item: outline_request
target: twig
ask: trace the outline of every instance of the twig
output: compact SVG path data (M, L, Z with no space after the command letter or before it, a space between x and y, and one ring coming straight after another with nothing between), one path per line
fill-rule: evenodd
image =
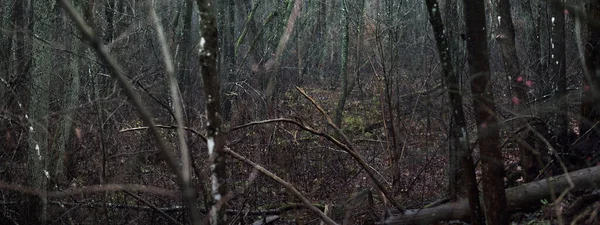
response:
M254 216L275 215L280 215L287 212L291 210L295 210L308 209L304 203L288 203L276 208L264 210L248 211L232 209L227 209L225 214L232 215L243 213ZM49 201L49 205L69 206L73 206L91 208L95 208L104 207L103 203L91 203L69 202L65 202ZM110 203L106 206L109 208L118 209L124 209L144 211L153 211L154 209L148 206L137 205L123 204L118 204ZM166 213L181 212L188 210L185 205L174 205L166 207L157 207L157 209L161 211ZM9 202L5 203L0 203L0 205L17 205L26 204L23 202ZM323 206L316 204L312 204L320 210L326 209ZM200 212L205 213L208 211L205 209L201 209Z
M74 22L85 38L103 60L111 71L110 75L120 84L129 100L133 104L141 119L144 123L149 125L150 132L157 145L157 147L166 157L166 162L177 177L180 185L183 185L182 175L178 169L177 162L175 158L169 149L156 128L154 128L154 123L149 111L145 109L144 105L139 96L135 92L132 87L128 82L128 80L116 59L110 55L106 46L102 44L98 37L91 27L86 22L75 10L67 0L59 0L61 5Z
M182 223L181 223L174 218L169 215L165 212L160 209L153 204L149 202L137 195L132 192L128 191L129 190L124 190L124 192L135 198L156 212L172 222L174 224L178 224L182 225Z
M157 187L134 184L118 184L96 185L86 186L79 188L72 188L64 190L45 193L30 187L21 186L21 185L8 184L0 180L0 189L8 190L13 191L20 192L25 194L51 198L62 198L69 197L75 195L88 193L105 192L111 192L122 191L126 190L131 191L147 193L177 198L181 196L176 192L172 190Z
M304 203L307 208L328 224L333 225L337 225L337 223L335 222L321 211L321 210L316 207L301 193L291 184L287 182L263 167L244 157L233 151L227 147L224 147L224 151L228 154L241 161L251 166L267 176L283 186L290 192Z
M344 133L335 125L333 121L330 117L316 101L312 98L300 87L295 87L305 98L309 100L326 119L329 126L333 128L343 139L346 144L343 143L332 137L327 134L327 139L331 141L338 146L349 153L360 165L363 168L379 189L402 214L406 210L397 202L389 191L379 179L375 175L375 169L366 163L362 156L357 152L352 144Z
M183 119L183 109L180 96L178 90L179 90L177 80L174 75L174 67L162 26L156 13L154 1L147 1L147 5L150 17L155 27L160 44L165 66L165 74L167 78L174 109L175 113L175 118L177 125L177 134L181 157L181 162L182 166L181 171L181 179L183 191L183 196L184 200L190 209L190 219L192 224L200 224L201 219L196 206L196 194L191 184L191 179L190 156L185 135Z

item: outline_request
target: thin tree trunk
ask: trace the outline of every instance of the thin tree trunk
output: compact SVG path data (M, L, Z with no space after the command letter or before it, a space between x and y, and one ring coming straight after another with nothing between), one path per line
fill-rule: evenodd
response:
M230 95L226 94L234 90L234 85L232 84L236 79L234 69L236 67L235 42L235 0L227 0L225 5L221 7L225 8L225 14L223 15L225 23L224 25L225 27L223 35L223 40L224 40L222 44L224 56L224 61L221 68L220 72L224 78L223 80L224 82L221 96L223 96L223 117L225 121L229 120L231 116L233 103L234 99L231 99Z
M341 125L345 103L348 95L350 93L349 86L348 82L349 78L347 71L348 58L349 32L349 25L348 10L346 0L342 0L340 6L341 4L342 20L341 24L343 30L342 30L340 58L340 71L339 76L342 82L342 87L341 94L337 106L335 110L334 123L337 127L341 127Z
M0 61L0 98L6 99L5 95L10 87L9 88L7 84L10 77L10 60L12 53L12 34L5 32L0 32L0 58L7 59ZM10 29L15 30L14 25L9 22L9 20L11 17L9 11L9 6L16 5L11 0L8 4L0 6L0 27L4 27L6 29ZM0 127L0 129L3 129L5 127ZM7 14L10 16L5 16Z
M63 106L62 108L67 110L62 116L60 126L60 134L58 146L58 151L55 158L56 159L54 175L58 178L65 178L65 169L67 166L66 160L70 154L67 153L70 141L74 130L72 126L73 124L75 112L75 107L77 107L80 88L80 67L82 59L78 56L68 57L68 64L67 83L65 86L65 91L63 97ZM79 53L85 52L85 46L78 39L70 38L70 48ZM63 20L64 30L70 30L70 23L67 19L67 17L63 15Z
M197 79L192 74L191 62L192 55L197 48L193 47L191 32L193 9L193 0L184 0L183 8L183 12L181 15L182 27L178 35L179 43L176 48L176 53L177 52L175 61L178 64L177 69L178 73L177 78L181 92L183 106L184 116L186 119L186 124L194 125L195 115L194 113L195 109L195 100L194 96L197 96L195 85L198 85Z
M558 153L567 153L568 151L569 141L567 136L568 124L567 114L568 110L567 106L566 85L565 43L565 35L564 31L565 27L565 21L564 8L558 4L552 4L551 7L550 31L551 29L550 50L550 56L549 60L550 68L550 76L554 82L552 83L553 87L554 98L556 102L556 106L552 122L552 128L554 131L555 142Z
M328 22L327 17L327 6L328 0L319 0L319 11L317 21L318 31L317 35L318 39L318 43L321 48L321 51L319 51L319 58L318 67L320 81L325 79L325 70L324 70L326 63L327 56L328 42L326 41L328 36L327 27Z
M456 112L454 109L459 106L462 111L462 91L460 79L464 69L465 60L464 55L464 40L460 39L460 34L464 34L464 24L460 13L462 9L462 1L458 0L447 0L445 4L444 10L447 38L449 58L452 68L448 77L451 79L446 81L449 88L450 102L452 107L451 118L448 132L451 140L449 143L449 181L448 194L452 200L456 200L460 197L466 197L467 189L462 187L470 187L470 185L464 185L465 180L463 168L461 162L463 154L472 155L463 151L465 146L461 146L459 141L463 134L455 132L456 129L461 129L461 124L465 123L464 112ZM467 146L468 148L468 139L466 141Z
M198 0L197 3L199 8L200 16L201 41L199 44L199 62L201 66L201 74L204 84L205 100L207 119L207 142L210 161L210 168L212 187L211 194L211 207L209 215L209 220L211 225L218 225L227 224L225 217L225 200L227 192L226 187L226 166L225 153L223 149L225 141L225 136L222 130L222 116L220 101L220 83L217 69L218 49L218 37L216 20L212 8L212 0Z
M279 42L276 49L275 53L271 59L267 63L266 67L266 72L268 75L268 80L265 92L265 97L267 102L266 113L268 118L275 118L274 105L276 101L278 86L278 77L281 57L292 34L294 25L299 13L301 2L296 3L289 1L286 7L285 11L285 15L288 15L287 19L287 23L283 23L283 25L280 30L281 34L279 37Z
M48 142L48 133L49 97L51 62L51 51L45 43L37 42L33 42L35 68L31 74L32 85L30 87L30 101L28 117L30 122L28 139L29 147L28 153L29 181L30 186L43 193L46 191L49 174L47 168L49 147ZM33 25L33 34L51 41L52 31L47 25L44 25L44 21L49 24L53 24L53 12L51 11L54 7L43 1L32 1L29 7L33 12L34 18L46 18L37 21ZM29 206L32 213L30 220L38 224L46 224L47 216L47 198L35 196L31 196Z
M535 90L535 89L526 83L534 79L542 76L542 64L540 29L542 26L539 20L541 13L539 12L536 14L532 5L538 5L534 0L527 0L519 2L523 12L526 32L525 43L529 53L527 57L533 59L527 69L523 68L521 72L522 81L526 82L524 87ZM548 157L548 152L546 144L539 140L534 133L537 132L545 134L548 132L540 130L531 130L534 127L539 127L532 124L531 123L536 121L527 121L528 126L531 125L530 129L522 138L531 148L527 147L522 144L519 144L522 159L521 164L522 168L524 168L524 180L527 182L533 181L537 176L539 172L540 166L546 162ZM537 114L535 104L530 105L526 105L527 109L533 114ZM538 156L532 156L532 150L536 150L539 154ZM531 100L529 99L524 101L520 100L521 104L526 104Z
M506 201L506 197L504 191L504 173L502 153L499 147L499 125L497 121L497 112L492 91L490 80L490 73L488 57L488 48L486 34L486 24L484 2L483 0L464 0L466 26L467 50L468 54L469 70L471 82L471 89L473 97L473 106L477 126L478 138L478 143L481 154L482 178L482 184L486 224L491 225L503 225L508 224L505 211Z

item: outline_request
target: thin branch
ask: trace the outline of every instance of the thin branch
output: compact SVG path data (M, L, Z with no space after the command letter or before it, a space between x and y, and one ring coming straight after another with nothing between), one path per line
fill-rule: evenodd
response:
M186 175L179 170L177 161L172 152L167 146L157 129L154 127L154 123L151 114L145 107L141 99L128 82L127 77L114 57L111 56L107 48L98 37L93 30L75 10L67 0L61 0L60 4L67 12L78 28L89 43L96 51L100 57L105 61L111 72L111 76L116 79L123 89L126 95L140 116L141 120L148 125L151 134L158 148L165 156L165 160L171 169L175 174L179 185L182 190L190 209L190 216L193 224L199 224L199 216L195 211L195 201L193 188L189 184L189 173ZM170 59L167 53L166 57L167 65ZM160 24L157 24L158 28L160 28Z
M332 220L320 211L320 209L316 207L301 193L291 184L287 182L263 167L244 157L233 151L225 145L223 151L228 154L241 161L251 166L283 186L291 193L302 201L308 209L312 211L324 221L331 225L336 225L337 223ZM289 119L271 119L273 120L258 121L236 127L232 128L229 132L254 125L279 122L286 122L294 124L301 128L314 134L316 134L326 138L335 140L334 138L330 136L319 131L315 130L300 123L296 121ZM205 136L194 130L190 128L182 128L197 135L205 141L207 140ZM147 129L149 127L139 127L137 128L131 128L126 130L122 130L121 132L134 131L143 129ZM176 129L176 126L169 126L159 125L159 127L170 129Z
M292 185L266 169L250 160L238 154L225 146L224 151L228 154L241 161L251 166L267 176L283 186L290 192L304 203L307 208L328 224L333 225L337 225L337 223L335 222L321 211L321 210L313 205L310 200L309 200Z
M141 202L146 205L154 211L161 215L172 222L173 224L177 224L182 225L182 223L181 223L174 218L169 215L165 212L160 209L153 204L149 202L137 195L132 192L128 191L129 190L124 190L124 192L135 198Z
M165 74L167 78L170 91L171 99L175 113L175 118L177 125L177 133L180 150L182 167L181 170L183 193L183 197L190 210L190 219L192 224L200 224L201 219L196 208L196 194L191 184L190 161L190 157L186 140L185 135L183 119L183 109L181 99L179 95L177 80L174 75L174 68L171 56L162 26L156 13L154 1L147 1L147 5L150 17L155 27L160 44L165 66Z
M0 181L0 189L19 192L25 194L43 197L54 198L63 198L70 197L74 195L83 194L95 193L100 192L111 192L124 191L141 192L146 193L177 198L181 195L173 190L157 187L134 184L117 184L95 185L86 186L78 188L72 188L59 191L55 191L46 193L35 189L30 187L19 185L10 184Z
M304 203L286 203L277 208L262 210L248 211L244 210L228 209L226 210L226 214L230 215L234 215L242 213L248 215L254 216L277 215L281 215L289 211L293 210L297 210L308 209ZM165 213L182 212L188 210L185 205L173 205L165 207L156 207L156 209L152 208L149 206L138 205L124 204L116 204L110 203L106 206L109 208L116 209L124 209L144 211L152 211L159 210ZM91 208L97 208L104 207L104 203L91 203L71 202L67 202L49 201L49 205L69 206L73 206ZM26 204L23 202L0 202L0 205L5 206L9 206ZM322 205L316 204L312 204L320 210L324 210L325 209ZM204 213L208 212L204 209L201 209L200 212Z
M116 59L110 55L106 47L100 40L93 30L77 12L67 0L60 0L60 4L66 11L81 32L98 54L106 63L111 72L111 76L116 79L123 89L126 95L133 105L140 116L140 118L144 123L149 125L150 132L157 145L157 147L165 156L167 164L176 175L180 185L183 184L182 175L178 169L177 162L175 158L169 149L158 131L154 126L153 118L150 113L145 107L139 96L135 92L131 85L127 82L128 80Z
M357 152L352 144L342 130L336 126L331 118L316 101L312 98L300 87L295 87L305 98L309 100L326 119L329 126L333 128L343 139L346 144L342 143L329 135L326 136L327 139L331 141L338 146L349 153L360 165L363 168L379 189L402 214L406 210L396 201L388 189L384 185L375 175L375 169L366 163L362 156Z

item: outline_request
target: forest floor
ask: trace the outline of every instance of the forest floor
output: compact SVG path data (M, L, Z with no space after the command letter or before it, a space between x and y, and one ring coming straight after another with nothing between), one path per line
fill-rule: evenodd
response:
M399 163L400 178L394 185L395 196L408 208L420 208L434 201L445 198L447 183L447 138L443 102L432 101L424 96L418 96L398 103L408 106L397 111L400 116L395 124L398 132L401 159ZM358 224L376 222L381 219L386 210L377 190L354 161L350 159L329 143L320 140L299 144L307 154L323 155L319 151L328 151L331 157L322 158L324 164L320 173L310 173L314 180L298 182L309 184L313 190L307 193L310 198L326 204L331 203L336 204L344 209L334 216L336 220ZM376 85L370 87L356 88L350 96L346 104L342 125L342 129L354 142L361 155L375 168L379 171L388 184L392 185L391 164L389 158L392 153L390 136L380 124L384 121L386 109L383 105L384 98ZM557 204L550 199L542 199L538 206L511 215L511 224L564 224L560 221L575 224L598 224L598 214L600 207L600 195L595 192L574 192L566 195L564 199ZM327 131L324 117L318 113L316 109L293 88L286 92L279 105L280 112L287 112L290 117L299 119ZM318 87L305 87L306 92L313 98L333 117L340 90L331 90ZM507 174L515 173L519 157L514 148L509 146L504 149L505 162L507 167ZM357 198L366 190L371 190L372 200ZM431 110L439 109L435 116L416 106L423 104ZM300 156L297 162L299 166L312 160ZM523 185L522 179L516 178L510 185ZM297 214L287 220L302 218ZM332 165L338 165L337 169L327 168ZM305 140L315 140L304 135ZM283 145L278 146L290 150L295 148L288 148ZM295 180L294 175L289 174L289 178ZM293 141L300 140L297 135ZM310 148L317 151L311 153ZM475 150L476 161L478 152Z

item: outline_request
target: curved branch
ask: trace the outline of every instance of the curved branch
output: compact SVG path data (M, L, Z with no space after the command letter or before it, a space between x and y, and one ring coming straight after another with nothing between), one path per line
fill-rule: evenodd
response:
M346 136L340 128L336 126L331 118L316 101L312 98L300 87L295 87L305 98L309 100L326 119L328 125L336 131L343 139L346 144L343 143L329 135L324 134L326 138L350 154L360 165L366 172L376 185L378 188L394 206L396 208L402 213L406 210L395 200L390 192L383 183L375 175L375 169L366 163L362 156L358 153L353 145Z
M301 193L291 184L287 182L263 167L244 157L233 151L229 148L225 146L224 149L225 153L226 153L243 162L251 166L267 176L283 186L290 192L295 196L301 200L307 208L328 224L333 225L337 225L337 223L335 222L321 211L320 209L316 207Z

